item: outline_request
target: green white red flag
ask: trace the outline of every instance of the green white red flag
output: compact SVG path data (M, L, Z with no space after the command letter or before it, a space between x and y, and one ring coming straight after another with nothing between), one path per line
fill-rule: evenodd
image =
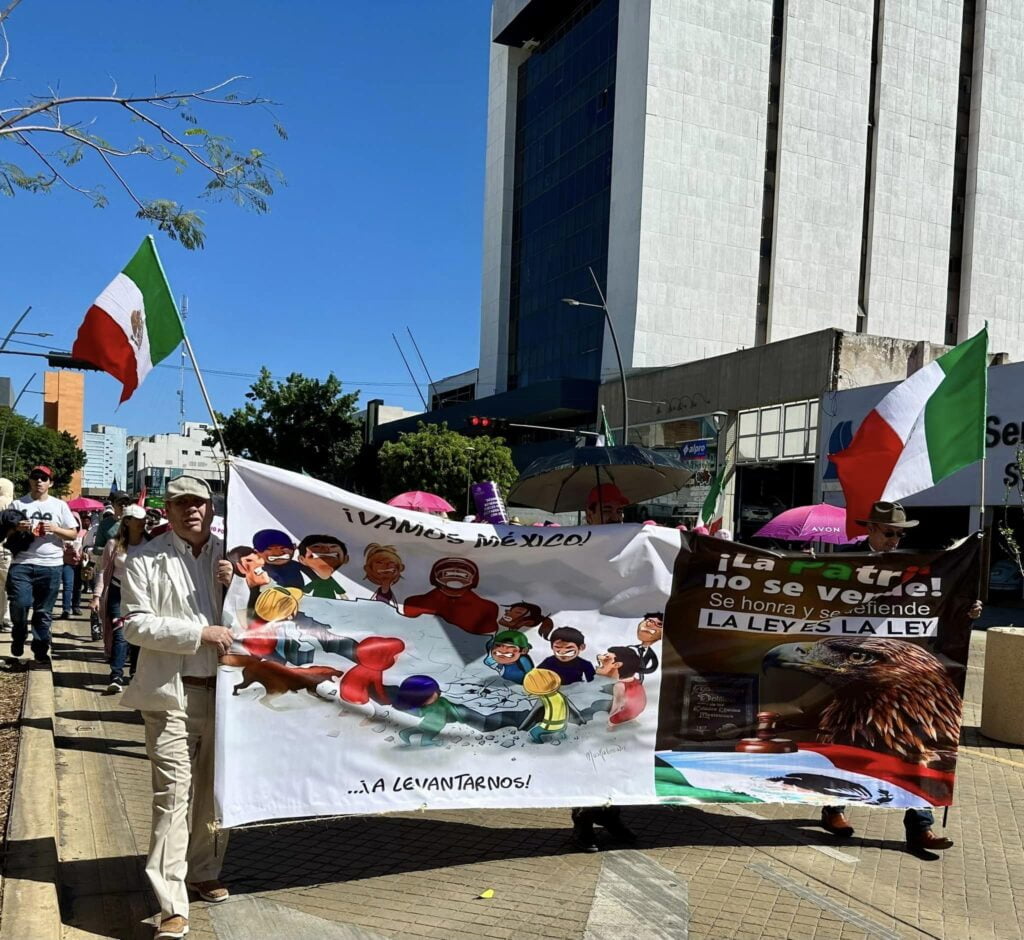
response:
M727 467L723 466L716 475L709 489L698 518L697 525L707 527L711 533L722 527L722 519L718 512L718 507L728 474Z
M129 263L102 292L87 312L72 349L72 357L92 364L120 380L123 386L120 402L127 401L155 365L175 351L184 338L184 328L151 236L147 236Z
M874 501L896 501L928 488L984 456L987 390L987 328L921 369L891 391L865 418L848 448L828 457L836 466L847 506L847 535L862 534L866 529L855 520L866 518Z

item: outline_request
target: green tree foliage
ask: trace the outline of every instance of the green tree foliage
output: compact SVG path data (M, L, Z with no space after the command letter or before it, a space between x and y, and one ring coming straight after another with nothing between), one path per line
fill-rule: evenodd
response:
M66 493L74 472L84 467L86 462L86 454L70 434L45 427L4 407L0 412L0 474L12 480L17 495L28 490L28 473L33 466L42 465L50 467L54 473L53 494L60 495Z
M210 200L226 200L259 213L267 212L275 186L284 179L261 149L237 146L232 139L202 125L211 110L270 106L267 98L239 95L236 90L243 77L235 76L207 87L126 96L119 93L116 82L108 93L63 94L55 82L48 94L13 100L0 95L0 195L14 196L17 192L45 193L61 187L79 194L101 209L110 203L105 186L88 178L95 171L134 205L136 217L150 222L172 239L191 249L204 247L204 220L199 213L171 199L146 196L138 187L134 170L141 160L165 163L177 175L196 170L206 180L199 195ZM3 74L11 56L4 23L20 0L15 0L0 15L0 85L13 97L22 86ZM273 128L279 138L288 139L283 127L275 122Z
M420 422L417 431L401 434L398 441L388 442L381 447L378 459L381 489L385 499L409 490L420 490L434 493L446 499L461 513L467 505L467 487L470 482L495 481L506 495L518 475L508 448L501 437L468 437L448 429L447 423L428 425Z
M219 415L228 452L280 468L306 473L318 479L337 485L346 485L362 443L362 424L356 417L356 405L359 393L343 393L341 381L332 374L322 381L293 372L283 381L275 381L265 366L247 394L247 404L228 415Z

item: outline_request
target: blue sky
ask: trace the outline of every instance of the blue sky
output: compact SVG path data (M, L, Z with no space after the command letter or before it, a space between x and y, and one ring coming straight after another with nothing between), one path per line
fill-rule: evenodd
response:
M273 3L261 0L152 4L111 0L88 4L66 0L24 0L6 23L12 52L0 93L3 108L57 85L62 94L107 94L114 77L122 93L201 87L237 73L253 76L244 88L278 101L272 116L255 109L203 111L200 123L266 149L287 178L266 216L194 198L206 181L194 170L178 178L165 166L130 164L131 178L142 196L177 198L205 211L206 250L190 253L158 234L158 244L173 291L189 298L188 331L218 411L238 406L261 364L282 377L293 371L321 377L333 370L348 389L412 409L420 401L390 336L413 329L434 378L477 365L489 10L486 0L401 0ZM68 190L0 200L0 222L4 233L1 337L29 304L34 309L20 329L52 332L53 338L14 337L68 350L87 307L150 231L98 163L77 167L79 183L104 183L112 203L102 211ZM172 431L178 423L178 372L156 369L131 400L117 410L119 384L104 373L86 373L86 423L105 422L142 434ZM4 355L0 370L18 389L38 370L30 389L41 390L44 360ZM132 142L135 128L92 108L80 116L98 116L94 131L114 141ZM206 419L194 377L186 375L186 419ZM20 413L41 418L41 395L28 392L19 406ZM3 158L31 166L21 149L4 143ZM279 142L271 126L275 116L288 130L289 141Z

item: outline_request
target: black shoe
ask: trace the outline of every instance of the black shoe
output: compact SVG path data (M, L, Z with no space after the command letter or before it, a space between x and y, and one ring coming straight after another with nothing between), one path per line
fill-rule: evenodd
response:
M12 657L17 658L22 656L24 652L24 640L16 640L12 639L10 652Z
M582 817L579 809L574 809L572 813L573 825L573 840L581 851L588 853L595 853L600 850L595 837L593 820L588 817Z
M623 823L619 817L602 822L602 824L608 834L616 841L632 844L636 842L637 838L636 834Z
M122 677L113 677L110 681L103 694L108 695L114 695L123 692L126 685L126 683Z
M854 828L850 825L843 812L832 811L827 808L823 808L821 812L821 826L829 833L840 838L850 838L854 833Z
M49 668L51 665L51 660L50 655L45 654L35 656L32 665L36 668Z
M70 619L70 611L63 611L60 615L58 619L65 620Z
M81 610L79 609L72 609L72 616L77 617L81 616Z

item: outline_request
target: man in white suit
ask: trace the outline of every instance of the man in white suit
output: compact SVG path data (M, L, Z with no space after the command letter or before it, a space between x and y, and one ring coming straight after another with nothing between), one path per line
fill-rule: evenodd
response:
M151 838L146 871L161 908L155 940L177 940L188 934L189 889L211 903L227 900L228 890L218 881L227 837L215 838L213 794L215 687L218 657L230 648L233 634L220 623L224 583L230 580L231 564L223 560L223 543L209 532L213 515L210 489L204 480L182 475L169 482L165 502L171 530L154 539L127 561L123 597L126 638L141 648L137 671L121 703L141 711L145 724L147 753L151 762L154 795Z

